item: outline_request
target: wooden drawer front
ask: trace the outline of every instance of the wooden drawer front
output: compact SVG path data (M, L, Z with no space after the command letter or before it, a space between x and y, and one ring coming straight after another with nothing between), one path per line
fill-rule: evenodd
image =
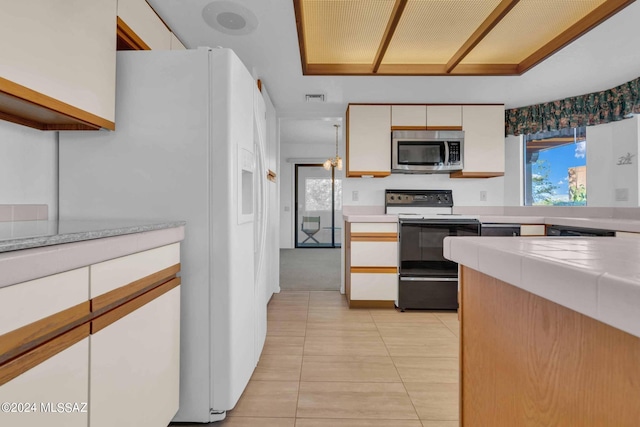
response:
M382 267L386 266L391 267L397 266L398 250L398 246L397 242L351 242L351 267L359 267L363 266Z
M389 223L351 223L351 233L397 233L397 222L391 222Z
M398 276L394 274L355 273L351 273L351 300L396 300L398 291Z
M91 343L90 369L91 373L90 393L91 397L89 416L91 427L138 426L166 426L178 410L180 327L180 287L173 289L106 327L90 337Z
M89 276L89 268L85 267L6 287L0 288L0 335L1 335L62 311L88 300Z
M536 225L522 224L520 234L521 232L521 236L543 236L546 234L545 225Z
M173 244L96 264L91 266L90 277L90 297L93 298L142 278L156 272L170 267L180 262L180 243Z
M0 387L0 402L35 403L38 411L34 413L12 413L0 412L0 425L4 426L21 427L44 426L51 427L86 427L88 423L88 406L81 406L88 403L89 361L89 339L85 338L14 378ZM71 413L60 413L44 412L41 407L41 403L55 406L59 402L78 403L85 412ZM64 340L64 336L50 342L58 340Z

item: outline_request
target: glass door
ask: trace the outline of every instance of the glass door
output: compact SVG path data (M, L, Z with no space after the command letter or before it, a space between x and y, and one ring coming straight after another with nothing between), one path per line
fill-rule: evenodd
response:
M342 180L335 177L334 167L329 171L325 170L321 164L295 165L295 216L296 220L295 227L295 248L320 247L327 247L331 248L340 247L342 226Z

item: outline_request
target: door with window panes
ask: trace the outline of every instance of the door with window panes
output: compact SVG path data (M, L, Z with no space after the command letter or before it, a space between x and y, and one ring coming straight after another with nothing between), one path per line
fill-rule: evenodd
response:
M335 176L342 173L333 169L326 171L321 164L306 165L296 164L295 169L295 234L295 248L322 247L340 247L342 227L342 182L341 177Z

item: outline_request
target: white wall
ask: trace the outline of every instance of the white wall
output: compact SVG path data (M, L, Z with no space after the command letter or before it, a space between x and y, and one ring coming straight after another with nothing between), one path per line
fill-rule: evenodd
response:
M51 131L41 131L8 122L0 121L0 204L45 204L49 206L49 219L57 219L57 141L58 133Z
M384 189L451 189L453 193L454 206L502 206L504 199L504 181L503 177L483 179L467 179L449 178L449 174L394 174L384 178L348 178L343 181L343 206L384 206ZM480 201L480 191L486 191L487 201ZM353 200L353 191L358 191L358 201Z
M280 248L294 248L294 235L293 230L295 206L294 207L295 167L295 161L290 159L298 159L298 163L306 164L311 163L321 163L328 158L335 156L335 145L331 142L323 144L285 143L281 140L280 151L280 168L279 172L280 194ZM342 172L336 171L336 177L342 177Z
M521 206L523 198L522 196L523 190L523 140L522 136L514 136L512 135L505 138L505 164L504 187L504 206Z

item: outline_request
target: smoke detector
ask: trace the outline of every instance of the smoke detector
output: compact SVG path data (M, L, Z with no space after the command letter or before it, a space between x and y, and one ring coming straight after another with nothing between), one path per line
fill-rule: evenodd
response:
M202 16L204 20L208 25L216 30L229 35L244 35L252 33L258 26L258 19L252 11L243 6L233 2L224 0L210 2L202 9Z
M305 97L306 102L313 103L320 103L325 102L325 95L323 94L306 94Z

